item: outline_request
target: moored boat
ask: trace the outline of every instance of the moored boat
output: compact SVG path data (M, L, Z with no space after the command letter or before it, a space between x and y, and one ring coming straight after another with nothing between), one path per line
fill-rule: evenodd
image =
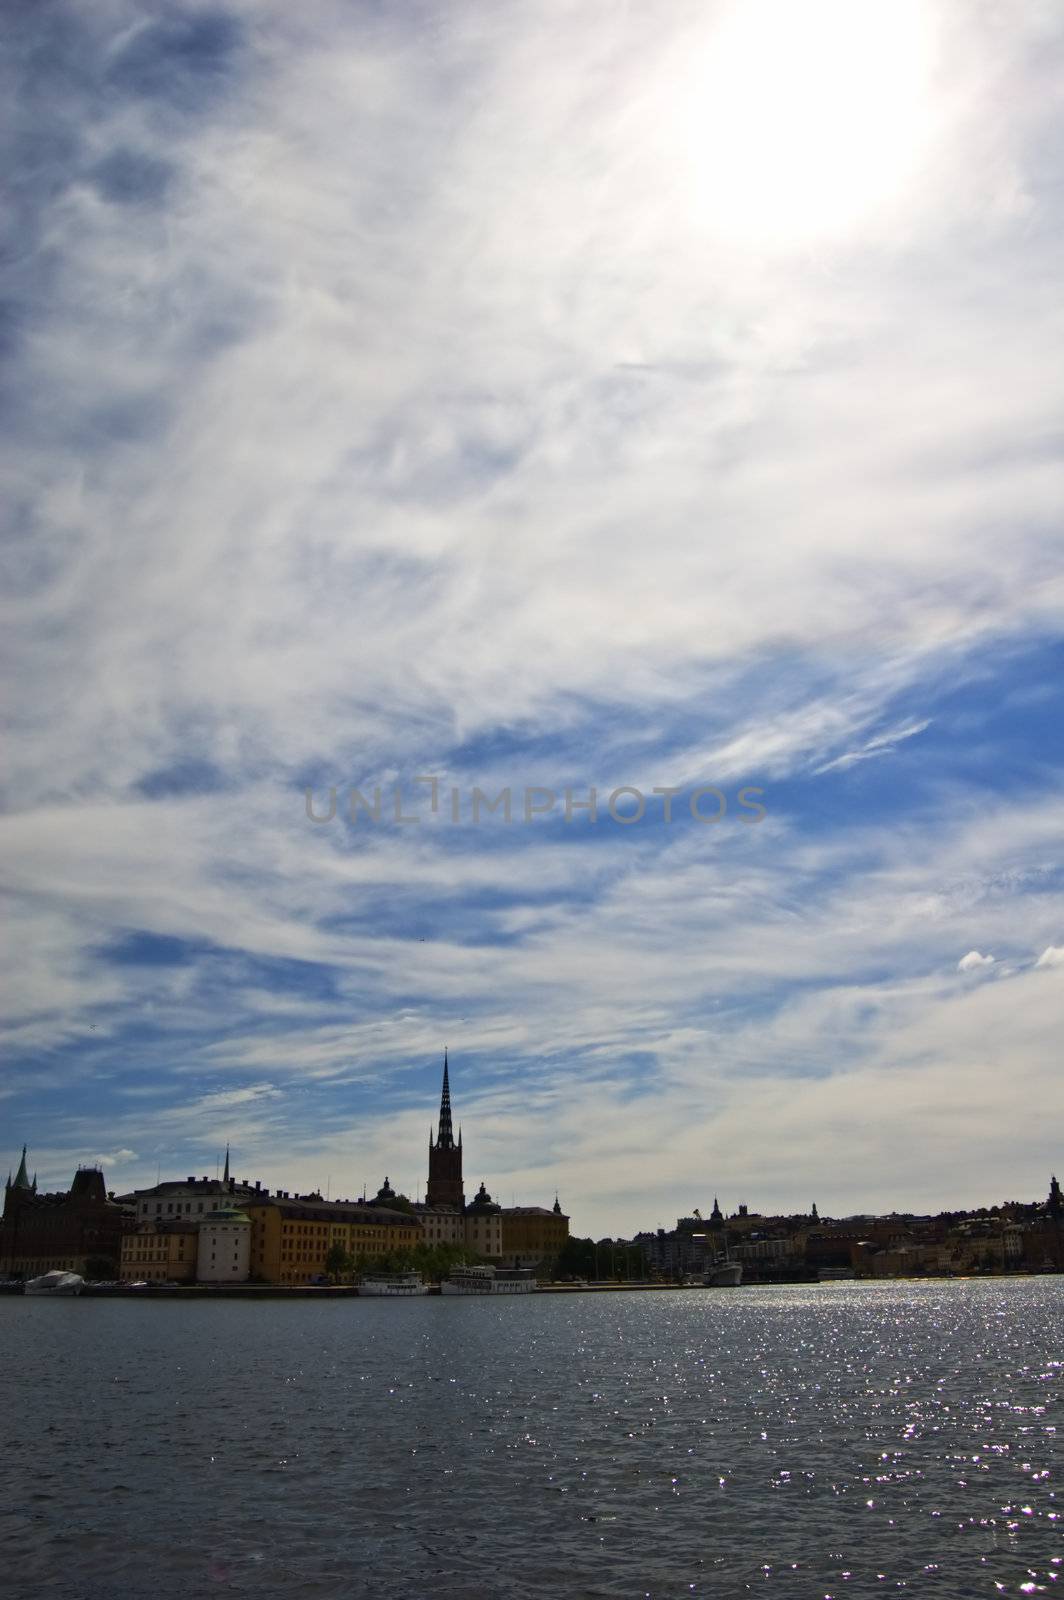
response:
M53 1270L39 1277L26 1281L23 1292L27 1295L48 1295L69 1296L81 1294L85 1281L79 1274L67 1271Z
M429 1287L417 1272L407 1272L368 1274L364 1275L358 1287L358 1296L377 1297L408 1297L424 1295L429 1292Z
M737 1287L742 1285L742 1263L728 1259L724 1259L712 1265L706 1273L705 1282L707 1286L716 1287Z
M527 1293L535 1289L537 1285L534 1273L527 1269L497 1269L490 1265L456 1267L441 1284L441 1293L445 1295L489 1295Z

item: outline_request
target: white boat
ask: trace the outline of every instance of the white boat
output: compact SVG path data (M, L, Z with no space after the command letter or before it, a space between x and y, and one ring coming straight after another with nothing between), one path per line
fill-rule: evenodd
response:
M86 1280L78 1274L67 1271L53 1270L39 1277L26 1281L23 1292L27 1295L53 1295L68 1296L81 1294Z
M370 1274L364 1275L358 1287L359 1296L380 1297L407 1297L425 1295L430 1291L418 1272L409 1272Z
M713 1287L737 1287L742 1285L742 1263L728 1259L723 1259L709 1267L704 1280L707 1285Z
M709 1263L705 1271L704 1282L707 1287L737 1287L742 1285L742 1263L733 1259L730 1251L726 1226L722 1230L722 1250Z
M529 1269L504 1270L488 1266L456 1267L441 1284L441 1293L445 1295L488 1295L529 1293L537 1287L536 1275Z

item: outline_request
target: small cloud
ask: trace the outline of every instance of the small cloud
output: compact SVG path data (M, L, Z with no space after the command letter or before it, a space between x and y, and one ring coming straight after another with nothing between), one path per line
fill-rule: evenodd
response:
M104 1169L137 1159L137 1154L134 1150L123 1148L108 1154L96 1154L93 1158L94 1164Z
M1042 953L1035 964L1037 968L1045 968L1064 967L1064 946L1049 946Z
M968 972L993 965L995 958L991 955L984 955L973 949L958 961L958 970L962 972Z
M871 739L858 750L848 752L815 769L814 776L837 770L844 770L860 762L894 753L898 744L923 732L930 726L930 718L896 728Z

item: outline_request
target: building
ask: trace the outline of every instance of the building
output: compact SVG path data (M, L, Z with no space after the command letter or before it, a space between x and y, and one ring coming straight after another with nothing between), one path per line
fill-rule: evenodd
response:
M482 1182L473 1200L465 1209L464 1223L466 1248L480 1256L496 1260L503 1255L502 1208L492 1200Z
M503 1209L501 1215L502 1227L501 1252L505 1265L516 1267L536 1267L552 1265L564 1248L569 1236L569 1217L562 1212L557 1196L552 1209L535 1206L516 1206Z
M137 1223L134 1230L125 1234L122 1241L119 1277L125 1282L192 1282L196 1274L198 1239L198 1222L183 1218L159 1221L148 1220Z
M38 1193L36 1178L28 1176L25 1145L16 1176L7 1178L0 1232L0 1270L12 1277L34 1277L52 1270L66 1270L97 1277L118 1276L123 1236L131 1222L130 1212L107 1193L102 1172L96 1167L78 1167L68 1192Z
M249 1216L232 1202L221 1204L205 1215L198 1225L198 1241L196 1275L200 1283L239 1283L247 1281L250 1271L252 1224Z
M421 1229L423 1243L428 1247L445 1246L464 1247L466 1242L465 1218L462 1212L450 1206L431 1206L425 1203L416 1203L412 1209Z
M460 1246L490 1260L533 1266L555 1259L568 1239L568 1217L563 1214L556 1198L553 1210L540 1207L512 1207L506 1210L492 1200L483 1181L473 1200L466 1205L463 1180L463 1152L461 1128L456 1141L453 1131L448 1054L445 1049L439 1120L434 1134L430 1128L428 1181L425 1202L413 1206L425 1244Z
M358 1201L324 1201L320 1195L292 1196L281 1190L272 1196L262 1193L239 1204L251 1223L248 1269L251 1280L292 1286L308 1283L326 1275L329 1252L337 1245L359 1266L392 1253L413 1251L421 1241L421 1228L415 1216Z
M182 1216L200 1220L220 1203L236 1198L241 1203L247 1198L269 1192L258 1180L253 1184L246 1179L238 1181L230 1177L230 1152L227 1145L223 1178L189 1176L182 1180L165 1181L147 1189L134 1191L132 1199L137 1222L173 1220Z
M415 1216L360 1201L326 1201L318 1193L300 1196L278 1189L272 1194L264 1185L191 1178L138 1192L136 1200L148 1210L123 1243L121 1276L127 1280L237 1284L251 1281L288 1285L307 1284L326 1275L329 1252L336 1244L358 1265L398 1251L411 1252L421 1241L421 1230ZM157 1204L170 1209L157 1218L153 1213Z
M461 1212L465 1206L462 1172L462 1145L461 1128L456 1142L453 1135L447 1052L445 1048L442 1092L439 1118L435 1139L430 1128L429 1155L429 1171L425 1202L428 1207L447 1206Z

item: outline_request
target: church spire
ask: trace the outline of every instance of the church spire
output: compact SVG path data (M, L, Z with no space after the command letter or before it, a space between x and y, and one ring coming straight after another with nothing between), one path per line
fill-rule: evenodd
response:
M20 1164L14 1180L13 1187L30 1190L31 1186L26 1164L27 1147L23 1144Z
M228 1142L227 1141L223 1177L223 1182L228 1184L230 1180L230 1151Z
M449 1084L448 1054L445 1046L444 1068L437 1141L437 1148L450 1149L454 1148L454 1142Z
M448 1054L445 1047L442 1089L438 1124L434 1142L430 1143L428 1184L426 1190L426 1205L442 1206L461 1211L465 1204L462 1177L462 1151L461 1130L456 1144L454 1136L450 1095Z

